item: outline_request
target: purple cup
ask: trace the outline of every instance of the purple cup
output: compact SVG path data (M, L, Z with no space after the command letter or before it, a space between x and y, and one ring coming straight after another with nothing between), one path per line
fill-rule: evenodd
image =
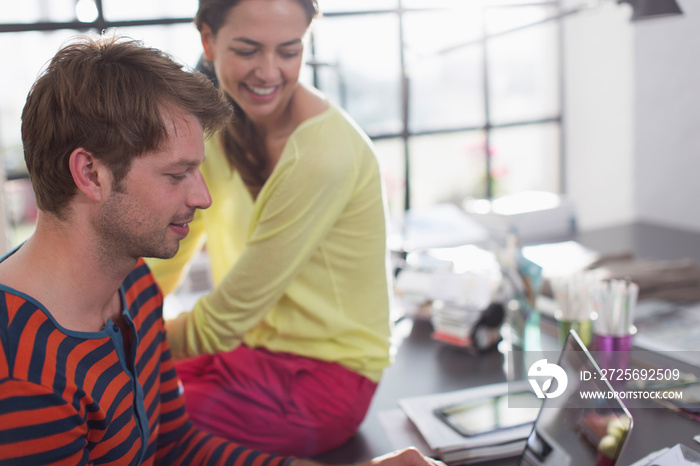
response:
M633 345L633 334L625 335L596 335L594 339L594 343L593 347L596 352L598 361L601 369L610 370L619 370L623 371L629 368L629 354Z
M630 351L632 348L632 334L629 334L620 336L610 335L596 335L595 340L595 349L601 352Z

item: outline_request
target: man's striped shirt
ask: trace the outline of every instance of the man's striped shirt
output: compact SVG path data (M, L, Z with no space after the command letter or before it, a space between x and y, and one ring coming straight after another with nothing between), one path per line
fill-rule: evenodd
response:
M291 460L261 453L218 438L194 428L185 412L184 398L172 362L162 320L162 294L143 260L137 266L122 284L121 293L125 319L130 330L125 340L119 328L110 321L103 331L90 333L72 331L62 328L42 305L27 295L0 284L0 464L186 464L218 464L272 466L287 464ZM125 351L124 341L131 347Z

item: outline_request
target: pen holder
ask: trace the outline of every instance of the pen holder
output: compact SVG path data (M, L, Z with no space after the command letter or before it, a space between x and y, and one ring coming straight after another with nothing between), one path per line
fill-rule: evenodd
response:
M607 370L624 370L629 368L629 354L633 346L633 336L636 332L636 328L632 327L629 333L622 335L606 335L596 334L594 340L593 347L597 353L600 367Z
M633 342L632 341L633 336L632 333L620 336L616 335L596 335L595 344L597 351L608 353L611 352L627 352L631 350Z
M582 320L572 320L564 318L562 312L559 310L555 312L555 319L557 322L559 339L562 347L563 347L571 329L575 330L579 336L583 344L587 347L591 344L592 338L592 322L590 319Z

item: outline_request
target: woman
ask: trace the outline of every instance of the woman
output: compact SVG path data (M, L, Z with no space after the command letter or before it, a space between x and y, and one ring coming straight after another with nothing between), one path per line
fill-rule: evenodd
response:
M206 243L216 288L190 311L168 322L169 343L176 358L198 357L183 361L176 366L183 382L189 414L201 428L265 451L295 455L315 455L343 443L355 432L364 417L381 374L389 361L389 301L384 206L378 165L370 142L346 114L317 91L298 82L303 59L304 38L318 11L315 0L201 0L195 21L201 35L205 58L212 64L220 87L234 104L236 118L230 128L207 142L207 160L201 168L213 197L212 208L198 212L175 259L150 263L166 294L175 288L189 259Z

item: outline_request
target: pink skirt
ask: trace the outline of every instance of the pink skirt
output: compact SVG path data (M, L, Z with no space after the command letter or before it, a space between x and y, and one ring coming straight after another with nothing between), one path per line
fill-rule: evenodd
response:
M376 388L376 383L336 363L322 361L286 353L275 353L262 348L252 349L242 345L231 352L197 357L176 363L176 370L182 381L188 414L196 426L203 430L264 452L305 457L317 455L345 443L356 431L364 418Z

